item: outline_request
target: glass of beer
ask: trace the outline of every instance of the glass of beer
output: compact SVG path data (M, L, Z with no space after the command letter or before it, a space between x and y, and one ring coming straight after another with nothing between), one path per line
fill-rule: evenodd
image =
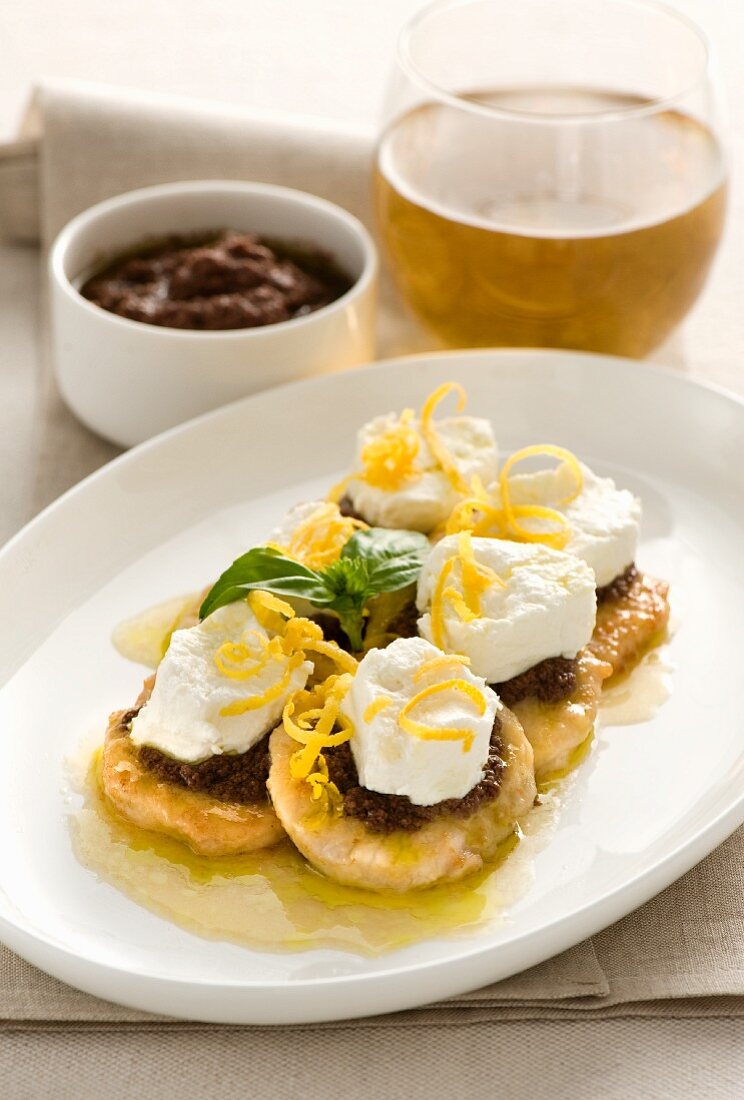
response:
M399 291L425 325L449 346L548 346L641 357L660 344L691 308L703 285L721 235L725 215L727 167L706 41L699 30L679 14L649 0L438 0L419 13L401 34L375 170L376 209L383 246Z

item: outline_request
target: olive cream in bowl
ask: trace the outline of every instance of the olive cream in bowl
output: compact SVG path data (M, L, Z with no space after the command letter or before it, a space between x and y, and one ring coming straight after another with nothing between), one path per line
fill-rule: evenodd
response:
M229 229L181 236L171 235L161 240L146 242L111 261L84 281L80 288L82 296L110 312L135 321L171 328L207 331L253 328L297 319L330 304L351 290L352 281L328 253L309 246L294 246Z
M281 187L228 181L202 181L155 186L121 195L90 208L65 226L53 246L50 262L54 362L63 397L81 420L101 435L129 446L202 412L269 386L356 365L372 358L377 261L374 245L364 227L346 211L314 196Z

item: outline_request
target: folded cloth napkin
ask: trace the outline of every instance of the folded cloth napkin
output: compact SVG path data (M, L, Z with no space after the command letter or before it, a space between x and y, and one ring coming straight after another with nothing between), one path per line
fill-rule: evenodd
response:
M371 135L316 121L270 118L229 108L76 84L53 84L38 91L23 139L11 149L0 150L0 234L47 243L67 219L97 200L134 187L182 178L237 177L298 186L339 202L368 222ZM585 1015L744 1015L744 829L682 879L652 901L600 935L531 970L490 987L424 1009L359 1023L379 1027L435 1022L453 1024L498 1019L579 1017ZM81 993L45 975L0 946L0 1027L76 1025L83 1027L189 1027L116 1006ZM47 372L41 397L41 422L34 441L25 512L27 517L114 455L117 450L84 429L60 403ZM36 324L36 304L26 285L9 278L9 294L0 297L0 330L12 345L5 348L10 365L28 351L22 345ZM381 317L380 345L383 355L431 346L388 293ZM0 278L11 270L7 257Z
M71 217L102 199L139 187L185 179L236 179L279 183L314 193L342 205L369 224L370 216L370 172L373 134L325 120L248 111L229 106L76 82L50 82L36 89L21 125L18 141L0 148L0 234L10 239L50 241Z

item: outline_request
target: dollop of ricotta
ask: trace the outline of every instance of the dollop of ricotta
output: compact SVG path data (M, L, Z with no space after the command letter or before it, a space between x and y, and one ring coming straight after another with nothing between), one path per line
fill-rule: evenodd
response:
M565 506L560 504L561 498L570 495L574 487L573 474L564 464L555 469L515 475L508 480L512 503L547 505L564 514L570 526L570 538L563 550L582 558L594 571L597 588L609 584L635 560L639 538L642 507L640 500L629 491L617 488L613 479L599 477L582 462L583 487L579 496Z
M289 509L271 532L268 541L273 544L284 546L288 545L299 528L314 518L322 516L328 502L320 500L300 502Z
M384 489L357 478L350 480L345 489L355 510L371 525L412 530L429 533L447 518L460 497L432 454L421 433L419 419L410 420L410 427L417 433L419 445L415 459L416 469L397 489ZM476 475L487 485L498 475L498 452L491 424L486 419L467 416L456 416L436 421L436 431L458 471L468 483ZM362 453L366 447L394 429L399 422L397 414L391 413L372 420L360 429L357 442L357 463L362 468Z
M470 659L472 672L492 684L509 680L549 657L563 656L572 659L591 638L596 616L595 577L587 564L575 555L534 544L487 538L472 538L473 559L497 576L480 594L480 613L468 619L446 593L448 589L466 600L457 534L438 541L424 565L418 584L417 605L422 614L418 623L420 635L449 652L462 654ZM444 587L440 582L444 569L447 573Z
M243 753L254 745L279 722L283 708L290 695L304 687L313 665L306 661L291 670L289 656L272 657L260 671L246 679L231 678L221 671L214 659L223 644L245 641L252 651L270 636L260 624L246 602L241 600L218 609L196 626L173 632L168 650L158 668L152 696L132 722L131 739L135 745L149 745L181 761L194 763L221 753ZM279 694L262 705L239 714L223 715L223 709L250 697L257 698L279 684L286 676L287 682Z
M354 729L350 744L361 784L369 790L408 797L414 804L426 806L451 798L462 798L482 779L495 717L503 706L494 691L455 657L447 661L443 652L422 638L398 639L386 648L370 650L363 658L341 707ZM411 720L435 731L459 730L465 736L442 740L420 736L406 727L405 707ZM441 689L436 686L458 681L466 683L474 695L467 694L460 686ZM410 707L417 695L434 686L435 690Z

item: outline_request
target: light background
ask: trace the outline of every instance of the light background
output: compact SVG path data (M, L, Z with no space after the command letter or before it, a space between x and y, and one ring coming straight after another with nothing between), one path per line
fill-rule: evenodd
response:
M0 0L0 140L10 138L35 80L44 77L74 77L340 119L374 128L398 28L421 4L416 0L17 0ZM705 1096L726 1098L744 1095L744 1049L742 1020L611 1021L562 1024L515 1023L462 1029L462 1056L454 1065L437 1065L435 1036L422 1032L419 1055L400 1066L403 1047L370 1031L370 1062L364 1071L370 1096L516 1096L572 1098ZM204 1096L250 1090L250 1096L303 1097L307 1079L320 1080L328 1056L344 1061L342 1032L320 1043L305 1033L287 1046L287 1075L282 1082L269 1082L260 1071L261 1061L277 1049L269 1034L251 1038L228 1034L198 1043L199 1058L188 1035L170 1037L168 1065L157 1067L157 1082L149 1076L146 1035L118 1035L105 1041L106 1064L82 1070L95 1036L36 1033L0 1035L0 1092L7 1097L74 1097L97 1081L110 1100L146 1091L160 1099L179 1095L178 1077L186 1077L192 1090L203 1080ZM712 41L728 96L734 184L726 239L707 289L679 337L656 357L744 393L742 281L744 262L744 211L735 179L744 157L744 0L680 0L674 5L703 24ZM37 257L29 249L0 251L0 347L8 337L20 351L12 364L0 362L0 404L3 409L0 455L2 528L7 535L20 523L25 454L33 439L33 388L38 352L34 332L11 330L23 322L15 310L1 306L38 294ZM220 1058L245 1043L245 1077L220 1081ZM348 1066L350 1081L362 1069Z
M375 130L398 31L422 0L19 0L0 0L0 140L11 137L36 79L70 77L207 98L271 110L331 117ZM709 284L679 336L656 359L684 367L731 388L744 388L744 371L737 362L744 337L744 312L740 308L739 286L744 258L744 191L733 185L727 232ZM707 31L727 95L734 185L744 160L744 0L674 0L669 4L696 20Z
M0 41L4 46L0 77L0 138L9 135L32 81L40 77L73 77L218 99L260 107L329 116L374 125L386 74L400 25L423 6L421 0L187 0L4 0L0 4ZM744 94L744 4L739 0L673 0L668 4L698 21L713 41L733 92Z

